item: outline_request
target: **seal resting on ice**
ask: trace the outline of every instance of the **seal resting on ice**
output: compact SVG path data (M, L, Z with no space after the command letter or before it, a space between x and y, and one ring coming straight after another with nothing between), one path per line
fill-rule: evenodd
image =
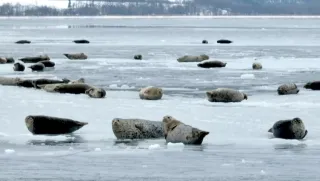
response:
M254 62L252 65L252 69L257 70L263 69L262 68L262 64L257 62Z
M218 68L225 67L227 63L221 61L215 60L205 60L207 61L203 61L196 65L199 67L204 68Z
M230 40L225 39L221 39L216 41L218 42L216 43L223 44L229 44L233 42Z
M0 77L0 85L11 86L17 86L17 83L22 79L18 78L4 77Z
M0 64L6 64L7 63L7 59L2 57L0 57Z
M32 134L37 135L54 135L65 134L69 134L78 130L89 123L85 122L76 121L71 119L54 117L50 116L38 115L30 115L25 118L25 123L27 128Z
M28 40L20 40L14 43L19 44L30 44L32 42Z
M82 78L79 79L74 81L70 81L69 79L63 79L61 80L65 82L64 83L60 83L48 84L39 84L41 85L37 84L36 87L37 88L39 88L44 90L48 92L55 92L54 89L56 86L66 84L71 84L84 83L84 79Z
M6 57L7 63L15 63L15 61L13 57Z
M87 44L91 43L87 40L81 39L79 40L74 40L73 42L77 44Z
M318 90L320 90L320 81L316 81L312 82L309 82L306 84L304 86L305 89Z
M203 44L208 44L208 41L207 40L203 40L202 43Z
M142 60L142 55L138 54L139 55L134 55L134 59L137 60Z
M140 99L151 100L158 100L162 98L163 94L163 92L161 88L150 86L140 89L139 95Z
M95 98L104 98L106 94L105 90L101 88L97 88L84 83L76 83L72 84L62 84L58 85L53 88L53 92L63 93L76 94L86 94L90 97Z
M299 92L299 90L297 86L295 85L297 84L291 83L287 83L289 84L284 84L278 87L277 91L279 95L295 94L298 94Z
M57 84L67 83L71 81L67 79L60 80L52 79L46 79L42 78L40 79L25 79L18 81L17 85L22 87L31 88L35 88L39 89L41 88L40 85Z
M83 53L75 53L73 54L62 54L65 55L68 59L73 60L84 60L88 58L88 56Z
M41 61L37 63L41 63L46 67L54 67L55 65L55 63L49 60L43 60L45 61Z
M16 63L14 63L13 70L16 71L24 71L25 70L25 66L22 64L18 62Z
M177 59L178 62L200 62L206 60L210 59L209 58L209 56L203 54L203 55L196 56L190 55L186 55Z
M244 93L240 92L240 91L228 88L219 88L212 91L208 91L206 92L207 98L209 102L226 102L224 103L231 102L240 102L245 99L247 100L247 95Z
M275 123L274 124L268 131L269 132L274 134L272 135L276 138L289 139L297 139L299 140L304 139L308 132L305 128L303 121L299 118L298 117L296 118L285 120L280 120Z
M164 137L164 133L163 124L161 121L153 121L141 119L130 119L114 118L112 121L112 129L114 134L117 138L118 139L147 139L158 138L162 138Z
M29 57L25 57L18 60L20 60L25 63L37 63L41 61L50 60L50 58L46 55L39 55L41 56Z
M34 64L28 67L29 68L33 71L43 71L45 67L44 64L40 63L35 63L37 64Z
M171 116L164 116L163 121L164 125L164 133L167 144L168 142L175 143L192 144L195 145L201 145L205 136L209 134L209 132L201 130L185 124Z

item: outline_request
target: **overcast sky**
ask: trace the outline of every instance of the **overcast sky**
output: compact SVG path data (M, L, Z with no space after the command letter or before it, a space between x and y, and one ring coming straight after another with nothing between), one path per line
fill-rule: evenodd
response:
M6 3L11 3L16 4L14 3L19 3L23 5L31 4L33 5L37 5L35 4L41 5L54 6L60 8L66 8L68 4L68 1L66 0L64 1L60 0L54 1L56 0L0 0L0 5Z

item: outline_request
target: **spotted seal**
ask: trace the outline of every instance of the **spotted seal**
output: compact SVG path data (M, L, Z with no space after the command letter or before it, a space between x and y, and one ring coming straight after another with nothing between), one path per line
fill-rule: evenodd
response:
M221 44L229 44L233 42L230 40L225 39L221 39L216 41L218 42L216 43Z
M25 123L27 128L32 134L37 135L54 135L65 134L69 134L78 130L89 123L85 122L76 121L71 119L55 117L50 116L38 115L30 115L25 118Z
M252 69L257 70L263 69L262 68L262 64L257 62L254 62L252 65Z
M305 128L303 121L300 118L296 117L296 118L284 120L280 120L275 123L274 124L268 131L269 132L274 134L272 135L276 138L289 139L297 139L299 140L305 138L308 132Z
M112 121L112 128L113 132L117 139L147 139L158 138L162 138L164 137L164 133L163 124L161 121L153 121L142 119L130 119L114 118Z
M13 57L6 57L7 62L5 63L15 63L15 61Z
M41 63L46 67L54 67L55 65L55 63L49 60L43 60L45 61L41 61L37 63Z
M206 92L207 98L209 102L226 102L224 103L231 102L240 102L245 99L247 100L247 95L244 93L240 92L240 91L228 88L218 88L212 91L208 91Z
M30 44L32 42L28 40L20 40L15 42L17 44Z
M65 55L68 59L73 60L84 60L88 58L88 56L83 53L75 53L73 54L62 54Z
M295 94L298 94L299 92L299 90L297 86L295 85L297 84L291 83L287 83L289 84L284 84L278 87L277 91L279 95Z
M142 60L142 55L138 54L139 55L134 55L134 59L137 60Z
M208 44L208 41L207 40L203 40L202 43L203 44Z
M18 62L16 63L14 63L13 70L16 71L24 71L25 70L25 66L22 64Z
M307 89L316 90L320 90L320 81L316 81L312 82L309 82L304 85L304 88Z
M23 87L30 88L34 88L39 89L41 88L40 85L57 84L67 83L71 81L68 79L57 80L55 79L46 79L42 78L40 79L24 79L17 82L17 85Z
M76 83L72 84L62 84L58 85L53 88L53 92L63 93L76 94L86 94L90 97L95 98L104 98L106 94L105 90L101 88L97 88L84 83Z
M165 116L163 117L164 129L164 133L167 144L168 142L175 143L179 143L188 144L201 145L205 136L209 134L209 132L208 131L204 131L185 124L171 116Z
M0 57L0 64L6 64L7 63L7 59L2 57Z
M227 63L221 61L215 60L207 60L203 61L197 64L198 67L205 68L218 68L225 67Z
M34 64L28 67L29 68L33 71L44 71L45 66L43 66L45 65L41 63L38 63Z
M18 78L6 77L0 77L0 85L9 86L17 86L17 83L22 79Z
M178 62L200 62L206 60L210 59L209 58L209 56L203 54L199 56L187 55L186 55L177 59Z
M72 41L77 44L88 44L91 42L89 41L84 39L81 39L77 40Z
M29 57L25 57L18 60L20 60L25 63L37 63L41 61L50 60L49 56L45 55L39 55L41 56Z
M151 100L158 100L162 98L163 94L163 92L161 88L150 86L140 89L139 95L140 99Z

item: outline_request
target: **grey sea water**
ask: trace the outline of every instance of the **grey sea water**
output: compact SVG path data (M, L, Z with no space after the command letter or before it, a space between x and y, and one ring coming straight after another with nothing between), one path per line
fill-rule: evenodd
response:
M83 77L88 83L107 89L106 99L91 99L85 95L73 95L49 93L39 90L0 86L0 181L31 180L83 181L88 180L100 181L119 180L179 180L183 181L222 180L238 181L275 180L279 181L296 180L312 181L319 180L318 169L320 162L320 124L318 120L320 104L320 92L307 90L302 87L308 81L318 80L320 75L320 18L314 18L189 18L185 17L175 18L166 17L158 18L96 18L67 17L61 18L4 18L0 19L0 56L13 56L16 60L25 56L47 54L56 64L55 69L34 74L29 69L21 73L13 72L11 64L0 65L0 76L35 78L41 77L77 79ZM188 124L210 132L201 146L186 146L179 144L166 145L164 139L136 141L121 143L116 142L111 127L111 120L116 117L125 118L140 118L161 121L164 115L170 115ZM33 114L41 114L74 119L90 123L73 134L65 136L34 136L29 133L24 123L24 117ZM267 131L279 119L290 119L299 116L304 122L309 132L304 141L273 139ZM205 92L219 87L228 87L238 89L247 93L250 98L240 103L211 103L206 100ZM210 58L227 62L227 67L220 69L201 69L194 63L177 63L176 58L187 54L191 55L208 54ZM158 86L164 88L164 98L158 101L139 100L138 89L149 85ZM293 81L300 87L299 95L278 96L276 90L279 85ZM68 60L61 54L84 52L90 57L86 60ZM263 70L253 71L251 67L254 61L262 62ZM33 41L28 45L18 45L13 43L21 38ZM216 39L229 39L235 42L228 45L217 44ZM88 39L92 43L80 45L72 43L76 39ZM143 60L133 60L134 54L143 54ZM209 44L200 44L203 39L209 40Z

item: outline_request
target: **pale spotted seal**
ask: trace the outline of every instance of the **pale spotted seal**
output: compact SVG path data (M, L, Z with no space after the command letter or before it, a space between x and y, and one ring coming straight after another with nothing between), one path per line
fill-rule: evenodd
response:
M161 121L153 121L141 119L130 119L114 118L112 121L112 128L113 132L117 139L147 139L158 138L162 138L164 137L164 133L163 124Z
M83 53L75 53L73 54L62 54L65 55L68 59L73 60L83 60L88 58L88 56Z
M38 115L30 115L25 118L25 123L27 128L32 134L37 135L50 135L69 134L78 130L89 123L84 122L76 121L71 119L54 117L50 116Z
M46 67L54 67L55 65L55 63L49 60L43 60L45 61L41 61L37 63L41 63Z
M106 95L106 91L104 89L100 88L94 88L96 87L88 89L85 91L85 95L86 93L89 97L94 98L104 98Z
M84 78L80 78L80 79L69 82L70 84L79 83L85 83L85 79Z
M74 40L73 42L77 44L89 44L90 42L90 41L82 39L78 39L80 40Z
M25 57L18 60L20 60L25 63L37 63L41 61L47 60L51 60L50 59L47 55L39 55L41 56L29 57Z
M176 60L179 62L202 62L200 61L208 60L209 58L209 56L202 54L204 55L196 56L188 55L181 57Z
M16 71L24 71L25 70L25 66L22 64L18 62L16 63L14 63L14 65L13 70Z
M63 93L76 94L86 94L90 97L95 98L104 98L106 94L105 90L101 88L97 88L84 83L76 83L72 84L62 84L58 85L53 88L53 92Z
M309 82L306 84L304 86L305 89L318 90L320 90L320 81L316 81L312 82Z
M254 62L252 65L252 69L257 70L263 69L262 68L262 64L257 62Z
M282 120L278 121L267 131L274 134L272 135L277 138L288 139L297 139L299 140L305 138L308 132L305 128L303 121L299 118L292 118L294 119Z
M215 60L206 60L204 61L203 61L196 65L199 67L204 68L218 68L225 67L227 63L221 61Z
M32 42L28 40L20 40L14 43L19 44L30 44Z
M158 100L162 98L163 94L163 92L161 88L150 86L140 89L139 95L140 99L151 100Z
M216 43L223 44L229 44L233 42L230 40L225 39L221 39L216 41L218 42Z
M0 57L0 64L6 64L7 63L7 59L2 57Z
M35 63L37 64L34 64L28 67L29 68L33 71L43 71L45 67L44 64L40 63Z
M279 95L295 94L298 94L299 92L299 90L297 86L295 85L297 84L291 83L287 83L289 84L284 84L278 87L277 91Z
M17 83L22 79L18 78L4 77L0 77L0 85L11 86L17 86Z
M138 54L139 55L134 55L134 59L137 60L142 60L142 55Z
M179 143L188 144L201 145L205 136L209 134L209 132L201 130L185 124L171 116L164 116L163 121L164 125L164 133L167 144L168 142L175 143Z
M224 103L231 102L240 102L245 99L247 100L247 95L244 93L240 92L240 91L228 88L219 88L212 91L208 91L206 92L207 98L209 102L226 102Z

